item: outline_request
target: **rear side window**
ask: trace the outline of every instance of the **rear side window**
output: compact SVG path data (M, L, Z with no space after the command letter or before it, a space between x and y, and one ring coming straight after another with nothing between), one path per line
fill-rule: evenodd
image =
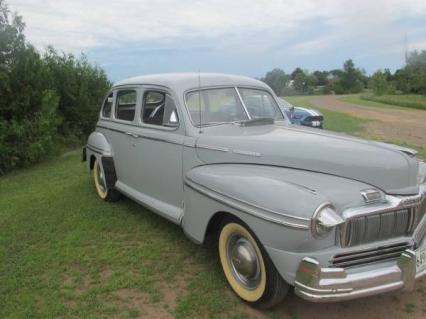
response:
M143 101L142 116L142 121L147 124L170 127L177 127L179 123L178 117L175 104L173 98L168 94L164 92L158 91L147 91L144 95Z
M135 90L121 90L123 91L118 91L117 96L116 110L116 114L115 115L117 119L128 121L132 121L134 120L136 104L137 96L137 94Z
M106 118L110 118L111 114L113 99L113 93L111 93L105 100L104 104L102 108L102 116Z

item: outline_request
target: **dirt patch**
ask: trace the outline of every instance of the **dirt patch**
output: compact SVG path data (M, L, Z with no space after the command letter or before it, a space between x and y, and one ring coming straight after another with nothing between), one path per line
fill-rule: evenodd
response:
M123 310L133 311L134 315L131 317L138 318L149 318L160 319L173 318L172 314L165 309L162 305L156 303L152 303L151 296L148 294L137 289L127 288L123 288L117 290L113 293L119 301L117 303L119 308Z
M254 309L243 303L239 307L239 311L243 313L247 318L265 319L270 318L285 318L292 319L301 318L324 319L357 319L361 318L378 319L386 318L389 319L401 319L405 318L420 319L426 318L426 283L424 279L417 282L416 290L410 293L404 292L397 292L344 302L334 303L327 303L321 304L308 302L298 297L291 291L286 299L274 309L270 311L263 311Z
M402 141L416 145L426 145L426 111L420 110L406 109L376 108L349 103L338 100L336 96L329 95L327 96L314 96L309 99L314 106L334 111L342 112L355 117L365 118L374 120L375 121L367 124L368 133L386 140L391 140Z

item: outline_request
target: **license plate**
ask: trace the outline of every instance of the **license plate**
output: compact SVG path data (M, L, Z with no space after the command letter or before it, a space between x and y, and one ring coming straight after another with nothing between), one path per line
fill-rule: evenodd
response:
M416 250L416 271L417 273L422 271L426 269L426 246L425 246Z
M318 121L313 121L312 124L312 126L316 127L320 125L320 122Z

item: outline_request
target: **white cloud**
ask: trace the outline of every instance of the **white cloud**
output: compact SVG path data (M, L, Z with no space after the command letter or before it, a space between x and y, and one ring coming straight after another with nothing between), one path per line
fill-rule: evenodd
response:
M27 25L26 35L38 48L51 44L60 49L75 52L105 47L119 47L128 43L151 42L166 44L174 44L187 40L195 39L224 38L219 45L227 46L232 44L231 39L240 39L251 33L264 33L264 39L256 39L263 43L278 37L292 39L293 43L289 52L312 54L326 49L341 41L364 41L376 45L386 45L402 37L405 31L395 26L397 19L426 15L426 0L364 0L356 1L326 0L257 0L252 1L240 0L212 0L208 1L194 0L158 0L154 1L138 0L105 1L99 0L8 0L11 9L19 11ZM319 20L328 26L328 33L318 38L301 35L298 40L298 30L315 29ZM426 37L418 41L425 41Z

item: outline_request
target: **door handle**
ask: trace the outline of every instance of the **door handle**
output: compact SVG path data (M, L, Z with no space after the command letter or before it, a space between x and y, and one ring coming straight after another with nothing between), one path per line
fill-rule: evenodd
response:
M132 132L126 132L125 134L134 138L138 138L139 136L139 135L131 133Z

